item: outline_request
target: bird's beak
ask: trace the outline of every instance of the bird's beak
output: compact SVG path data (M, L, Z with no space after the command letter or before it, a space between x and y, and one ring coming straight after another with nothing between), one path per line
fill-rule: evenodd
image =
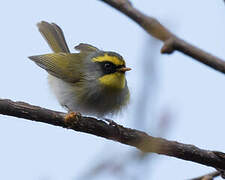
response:
M125 73L126 71L130 71L132 69L127 67L123 67L116 70L119 72L121 72Z

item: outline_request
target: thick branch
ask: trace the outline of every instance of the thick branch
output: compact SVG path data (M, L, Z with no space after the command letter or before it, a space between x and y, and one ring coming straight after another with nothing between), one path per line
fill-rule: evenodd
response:
M26 119L49 124L91 134L102 137L135 147L139 149L144 152L151 152L170 156L182 159L191 161L223 170L225 170L225 153L219 152L204 150L192 145L179 143L175 141L169 141L165 139L153 137L144 132L133 129L126 128L119 125L114 126L108 124L102 120L98 120L94 118L81 116L77 116L73 119L65 119L66 114L61 112L54 111L36 106L30 105L26 103L22 102L14 102L10 100L0 99L0 114L13 116Z
M128 0L101 0L104 2L108 4L121 12L126 15L133 20L138 24L151 35L156 38L164 42L164 45L161 50L161 53L165 53L170 54L176 50L181 52L195 59L200 62L209 66L214 69L219 71L223 73L225 73L225 61L202 50L184 41L176 36L172 33L157 20L156 19L146 15L134 8Z
M190 179L193 180L212 180L216 177L220 176L221 173L218 171L217 171L210 173L196 178Z

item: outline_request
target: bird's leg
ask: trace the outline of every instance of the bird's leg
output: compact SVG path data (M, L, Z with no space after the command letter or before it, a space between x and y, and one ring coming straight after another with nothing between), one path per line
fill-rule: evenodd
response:
M72 120L79 120L80 116L81 118L81 113L79 112L74 112L70 111L72 112L68 112L65 117L65 121L68 122Z
M79 112L74 112L69 109L68 106L64 105L64 106L68 111L68 112L65 117L65 123L69 125L69 127L74 123L72 122L79 120L81 117L81 113Z

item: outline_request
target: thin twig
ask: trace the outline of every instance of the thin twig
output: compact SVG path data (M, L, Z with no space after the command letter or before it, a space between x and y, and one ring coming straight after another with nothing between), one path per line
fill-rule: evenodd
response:
M104 2L118 10L122 13L126 15L133 20L138 24L146 31L151 35L156 38L164 42L164 44L161 50L161 53L166 54L170 54L174 52L176 50L181 52L214 69L223 73L225 73L225 61L202 50L186 42L178 37L172 33L157 20L154 18L146 15L138 10L134 8L130 2L126 0L101 0Z
M215 172L210 173L202 176L191 179L192 180L212 180L216 177L220 176L221 173L219 171L215 171Z
M90 117L78 116L74 119L65 119L66 114L61 112L54 111L36 106L30 105L24 102L14 102L10 100L4 99L0 99L0 114L23 118L34 121L41 122L74 130L91 134L112 140L117 141L121 143L135 147L144 152L151 152L161 154L178 158L185 160L191 161L223 170L225 170L225 156L223 152L204 150L199 148L193 145L185 144L180 143L175 141L169 141L165 139L153 137L144 132L133 129L126 128L122 126L118 125L115 126L107 124L106 122Z

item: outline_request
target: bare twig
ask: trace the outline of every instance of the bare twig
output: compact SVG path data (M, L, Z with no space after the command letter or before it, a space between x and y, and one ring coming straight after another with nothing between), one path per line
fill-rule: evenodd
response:
M101 0L104 2L108 4L121 12L126 15L133 20L138 24L146 31L151 35L156 38L164 42L164 44L161 50L161 53L165 53L170 54L174 52L176 50L181 52L193 58L202 63L207 65L212 68L223 73L225 73L225 61L202 50L190 44L179 38L175 35L172 33L157 20L154 18L146 15L141 12L133 7L129 1L125 0Z
M221 173L218 171L217 171L210 173L196 178L190 179L193 180L212 180L216 177L220 176Z
M99 120L90 117L78 116L74 119L65 119L66 114L61 112L54 111L36 106L30 105L26 103L22 102L14 102L10 100L0 99L0 114L8 115L44 123L71 129L73 130L87 133L102 137L122 143L128 145L133 146L144 152L152 152L178 158L185 160L191 161L223 170L225 170L225 160L223 155L224 153L216 151L216 152L201 149L193 145L185 144L180 143L175 141L169 141L165 139L153 137L144 132L133 129L126 128L120 125L112 126L101 120Z

